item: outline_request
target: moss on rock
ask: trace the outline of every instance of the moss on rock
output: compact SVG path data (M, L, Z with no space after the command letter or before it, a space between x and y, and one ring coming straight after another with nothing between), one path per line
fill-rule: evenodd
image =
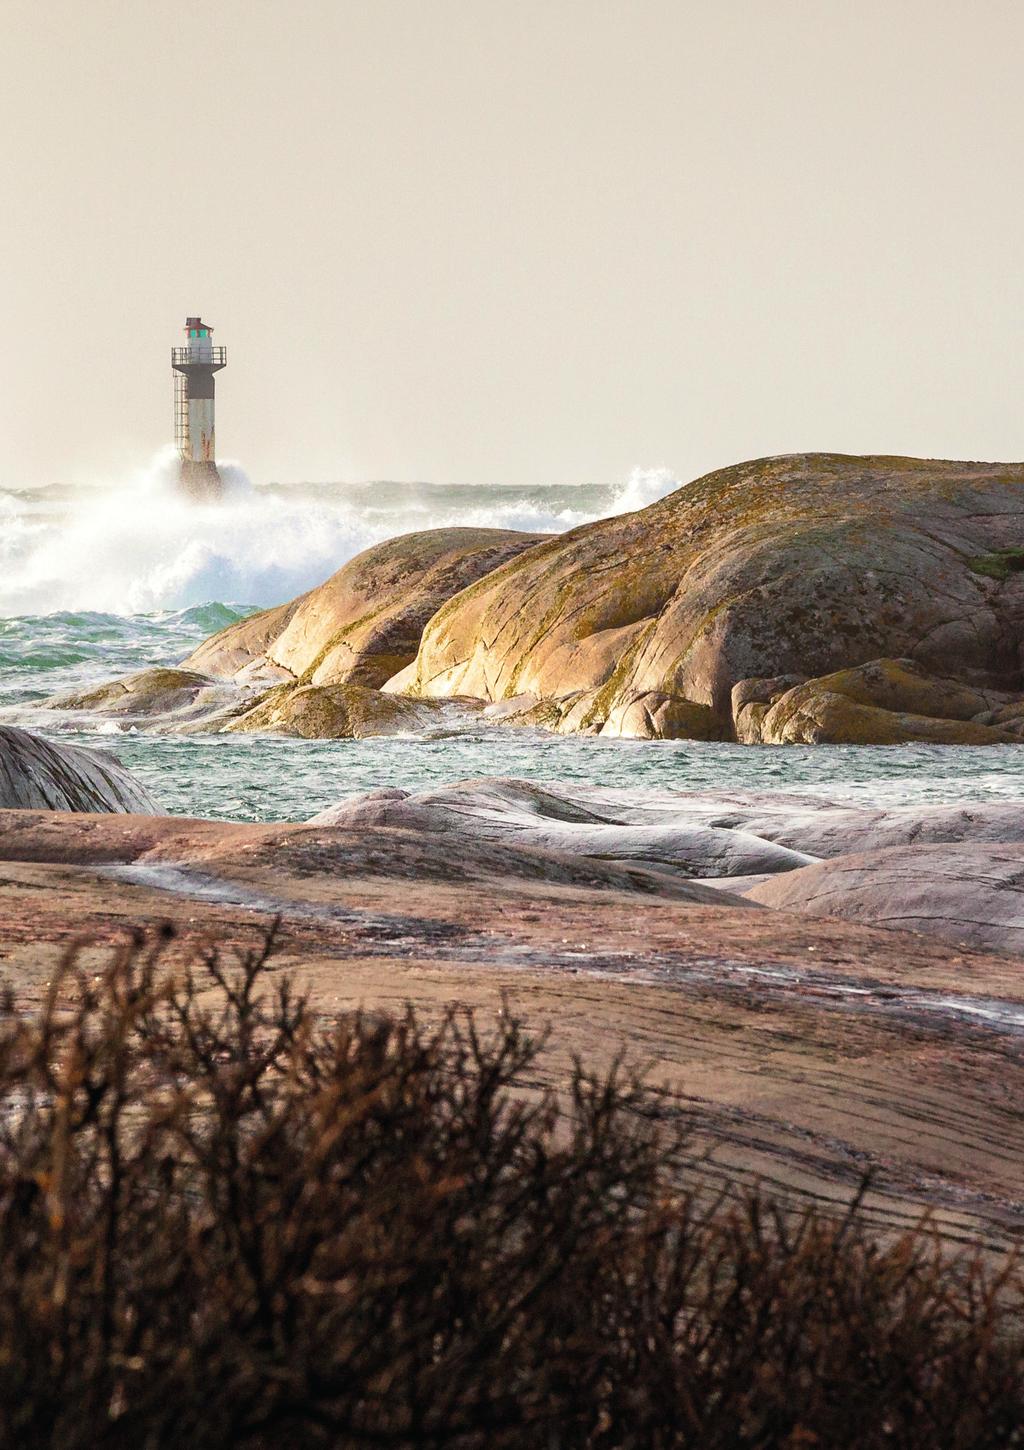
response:
M1019 738L1012 730L974 719L991 701L991 696L951 680L931 676L907 660L879 660L797 685L781 694L755 717L755 705L747 704L740 712L747 739L766 744L848 744L887 745L919 741L946 744L981 745L1014 742Z
M217 683L204 674L182 668L154 668L109 682L92 690L55 697L46 703L56 708L96 712L116 716L148 716L173 712L193 703L202 692L211 688Z
M1003 582L1015 573L1024 572L1024 549L1013 548L998 550L992 553L971 557L968 561L970 568L976 573Z
M443 702L412 701L367 687L351 684L321 686L285 684L268 690L253 707L226 727L231 732L251 733L264 731L313 739L355 739L417 731L437 721L438 712L444 709Z

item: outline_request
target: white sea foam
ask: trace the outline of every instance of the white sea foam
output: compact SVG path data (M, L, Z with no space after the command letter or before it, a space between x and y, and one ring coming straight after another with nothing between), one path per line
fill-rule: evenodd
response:
M382 539L412 530L460 524L557 533L594 519L642 507L680 486L668 470L636 470L618 490L592 487L523 490L483 487L449 489L426 485L254 487L238 464L221 463L225 497L214 503L196 503L183 496L177 484L174 450L166 450L135 476L108 487L81 488L47 503L30 494L0 493L0 617L86 610L125 615L184 608L213 600L265 605L288 599L322 581L356 553Z

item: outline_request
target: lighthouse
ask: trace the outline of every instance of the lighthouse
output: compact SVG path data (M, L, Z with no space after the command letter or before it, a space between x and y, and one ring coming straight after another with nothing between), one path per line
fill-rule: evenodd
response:
M198 317L188 317L185 324L186 346L172 348L171 359L174 381L174 406L175 440L181 462L181 481L187 492L195 498L219 497L221 482L216 466L215 435L215 373L226 366L226 347L213 345L213 328Z

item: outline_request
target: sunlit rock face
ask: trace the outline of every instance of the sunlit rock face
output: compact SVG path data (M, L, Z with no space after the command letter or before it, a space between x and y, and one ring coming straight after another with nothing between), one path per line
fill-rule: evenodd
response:
M546 536L489 528L444 528L403 535L373 546L348 562L321 585L289 603L242 620L209 639L184 662L186 667L212 676L287 681L316 685L356 684L376 689L415 658L424 625L446 600Z
M964 745L1006 744L1021 741L1024 715L1014 712L1011 695L964 684L948 676L932 675L911 660L880 659L787 687L785 681L742 681L733 690L733 715L737 738L749 744L850 744L883 745L913 742Z

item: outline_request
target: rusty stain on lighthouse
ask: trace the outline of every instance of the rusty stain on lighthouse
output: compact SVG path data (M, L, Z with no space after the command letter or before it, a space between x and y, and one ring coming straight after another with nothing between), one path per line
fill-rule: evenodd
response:
M213 328L198 317L188 317L185 324L186 346L172 348L171 359L175 388L175 442L180 456L182 485L192 497L203 499L219 497L222 482L216 467L215 429L215 373L227 365L226 348L212 345Z

